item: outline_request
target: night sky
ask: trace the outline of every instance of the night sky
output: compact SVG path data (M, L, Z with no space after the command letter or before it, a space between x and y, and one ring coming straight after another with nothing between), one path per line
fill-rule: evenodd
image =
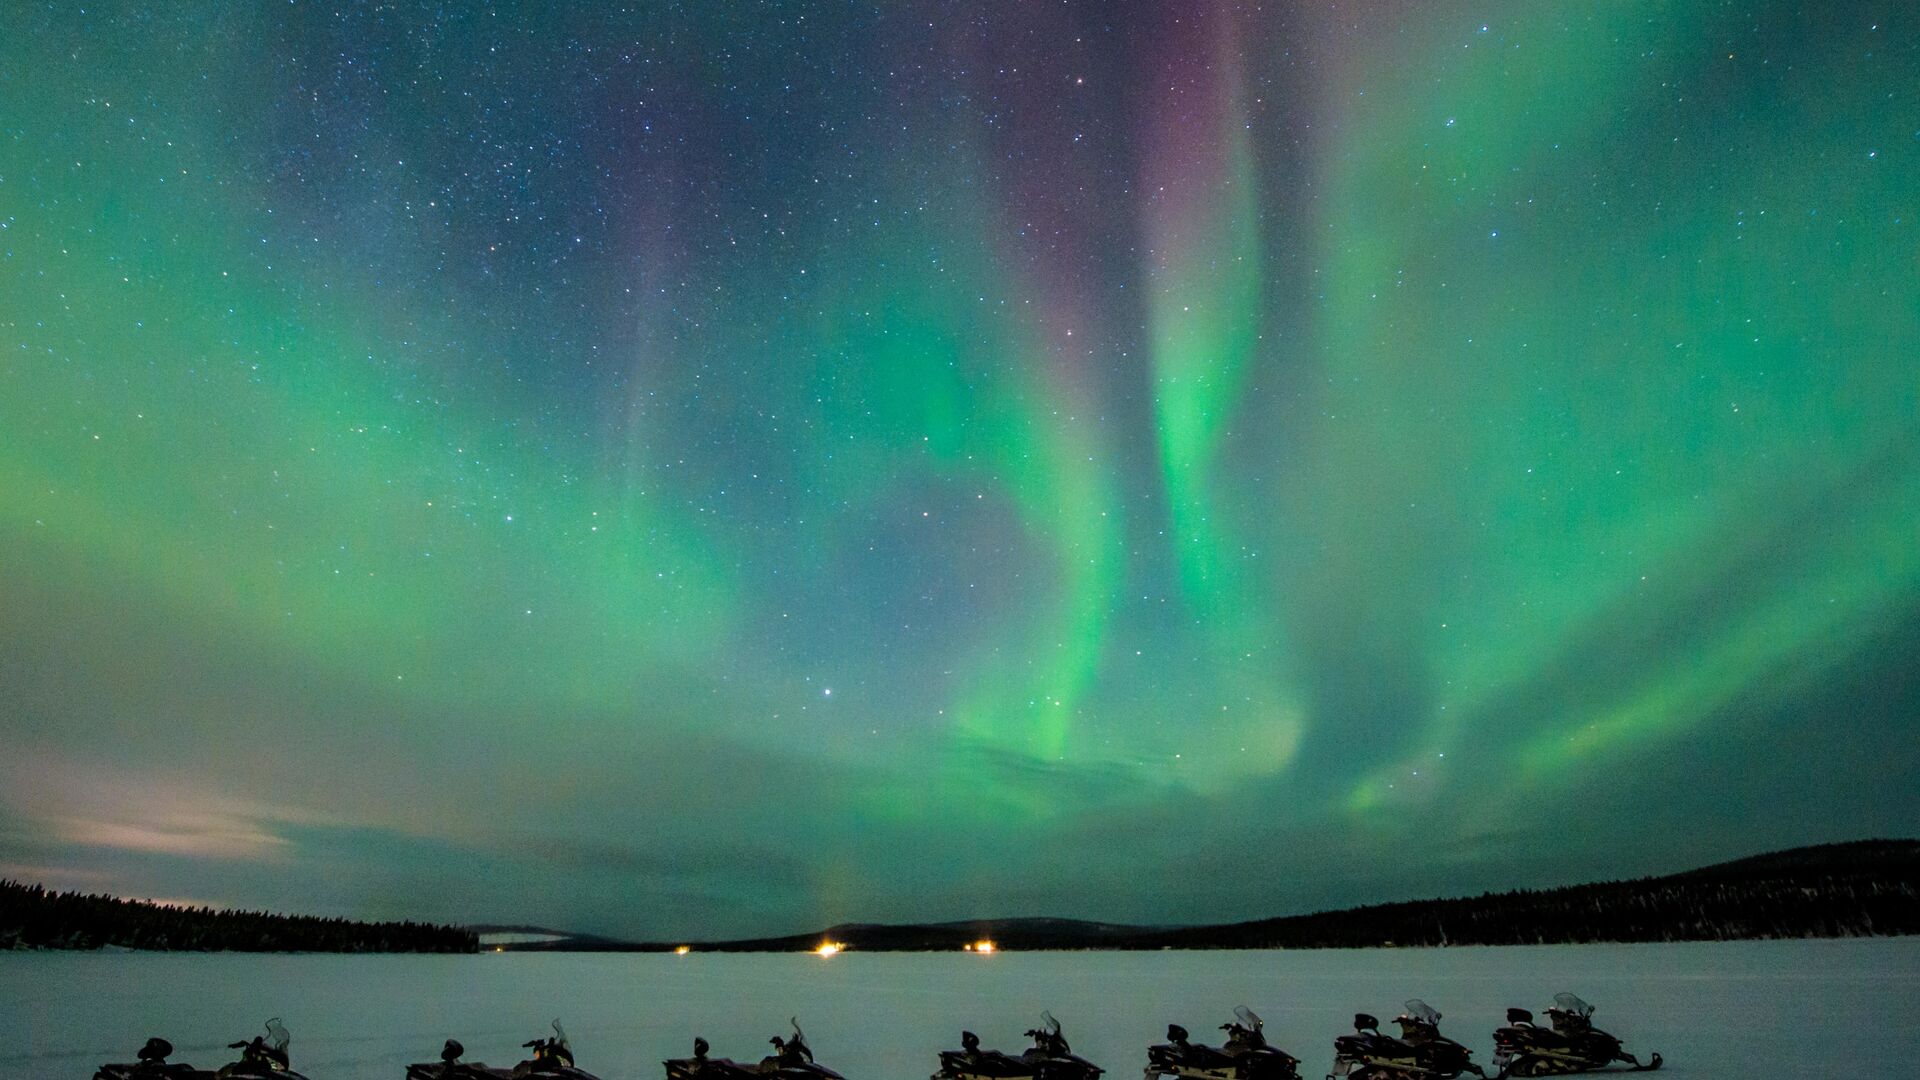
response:
M530 922L644 937L797 931L829 922L1044 914L1155 922L1217 921L1377 900L1655 873L1793 844L1920 832L1920 23L1910 3L1398 2L710 3L564 12L458 3L7 4L0 14L0 875L123 894L336 914Z

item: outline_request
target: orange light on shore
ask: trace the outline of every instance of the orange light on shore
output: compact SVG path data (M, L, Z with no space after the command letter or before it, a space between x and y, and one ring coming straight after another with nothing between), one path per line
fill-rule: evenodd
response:
M676 955L688 955L691 951L691 947L687 945L680 945L675 950Z
M814 951L819 957L832 957L844 949L844 943L828 941L819 945Z
M971 950L977 953L986 954L990 954L996 952L996 946L993 941L984 939L975 943L971 946Z

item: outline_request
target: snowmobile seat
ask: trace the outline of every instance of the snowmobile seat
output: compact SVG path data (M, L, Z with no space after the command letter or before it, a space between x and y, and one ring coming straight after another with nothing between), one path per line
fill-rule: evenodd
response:
M1376 1056L1391 1060L1410 1061L1418 1057L1417 1050L1412 1043L1388 1035L1380 1034L1368 1040L1368 1050Z
M1373 1015L1362 1013L1356 1013L1354 1017L1354 1026L1357 1031L1378 1031L1379 1021Z
M1512 1025L1523 1025L1532 1026L1534 1018L1530 1011L1522 1008L1508 1008L1506 1014L1508 1023Z
M1573 1040L1567 1033L1548 1028L1541 1028L1536 1026L1531 1029L1531 1036L1534 1042L1541 1047L1556 1048L1567 1048L1573 1046Z

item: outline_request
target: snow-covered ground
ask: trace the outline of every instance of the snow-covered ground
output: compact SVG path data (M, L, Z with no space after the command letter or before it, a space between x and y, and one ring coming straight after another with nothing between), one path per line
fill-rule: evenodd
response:
M1637 1052L1662 1051L1675 1078L1913 1077L1920 1058L1920 938L1892 940L1360 951L966 954L719 955L493 954L465 957L0 953L0 1078L83 1079L103 1060L126 1060L149 1034L163 1034L181 1048L177 1058L207 1067L229 1060L223 1044L253 1034L268 1015L282 1016L292 1033L294 1066L315 1080L397 1080L408 1061L433 1060L444 1037L459 1037L475 1059L510 1065L553 1016L563 1017L582 1066L609 1080L659 1080L661 1058L687 1055L695 1033L709 1037L717 1054L752 1060L796 1013L821 1059L854 1080L917 1080L934 1071L936 1050L956 1045L964 1025L990 1046L1016 1049L1043 1007L1056 1013L1076 1050L1130 1080L1170 1020L1211 1036L1237 1003L1263 1014L1270 1038L1303 1059L1302 1075L1319 1077L1331 1062L1331 1042L1358 1009L1390 1018L1407 997L1423 997L1445 1013L1443 1029L1487 1061L1493 1030L1509 1004L1541 1009L1555 991L1573 990L1599 1006L1596 1021Z

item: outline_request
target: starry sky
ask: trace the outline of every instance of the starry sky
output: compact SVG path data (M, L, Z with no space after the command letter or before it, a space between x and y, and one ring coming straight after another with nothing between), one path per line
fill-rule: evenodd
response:
M337 914L535 923L642 937L794 932L830 922L1043 914L1166 923L1249 918L1359 902L1662 872L1787 845L1918 831L1920 766L1920 18L1907 3L1178 1L587 4L580 7L401 3L8 4L0 14L0 875L131 895Z

